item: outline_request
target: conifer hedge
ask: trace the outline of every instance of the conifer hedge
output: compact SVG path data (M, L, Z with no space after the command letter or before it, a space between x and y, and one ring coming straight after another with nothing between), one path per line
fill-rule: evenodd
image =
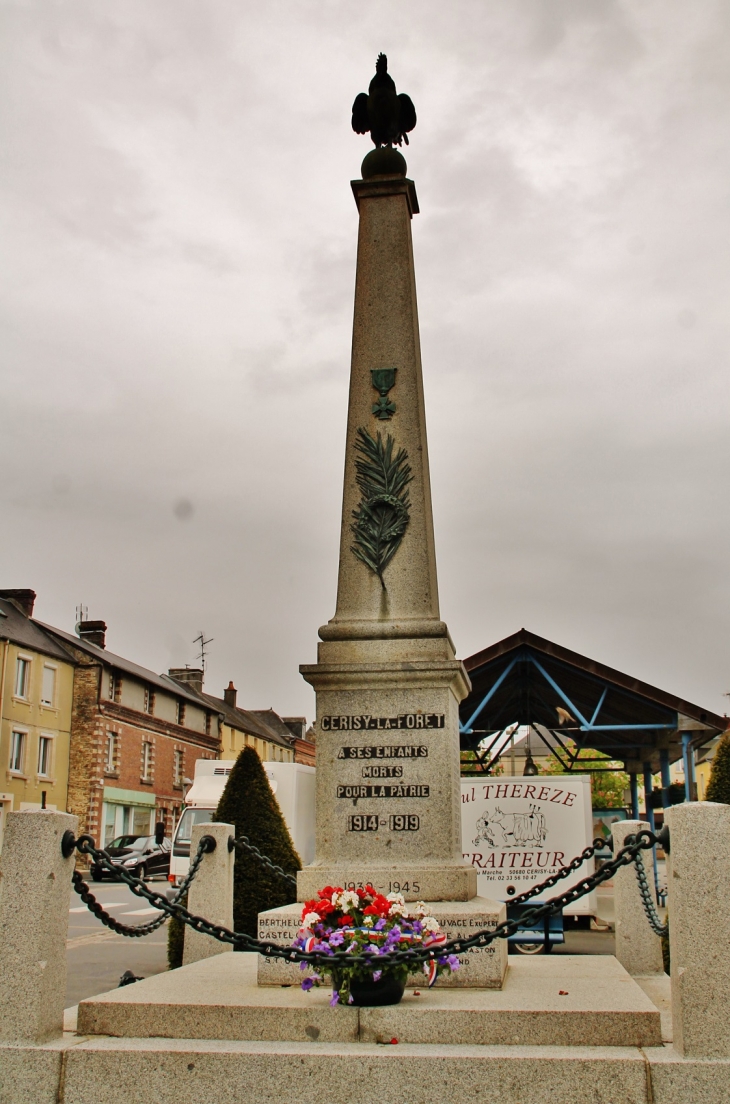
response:
M293 844L283 816L267 779L264 767L253 747L244 747L230 773L213 821L235 824L235 836L244 835L264 854L288 873L294 873L301 868L301 862ZM258 933L257 917L259 912L295 902L296 890L282 879L266 869L257 859L241 849L237 849L234 870L234 929L256 937Z
M705 800L714 802L730 804L730 733L725 733L721 739L716 749L712 765L710 778L705 795Z

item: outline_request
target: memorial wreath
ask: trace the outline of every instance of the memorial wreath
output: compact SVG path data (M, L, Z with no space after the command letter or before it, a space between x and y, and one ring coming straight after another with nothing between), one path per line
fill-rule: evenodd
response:
M292 946L299 950L329 954L342 950L371 958L366 965L317 965L317 972L303 980L302 989L309 991L329 975L333 987L332 1007L341 1002L360 1005L397 1003L402 996L408 976L414 969L423 970L430 988L442 973L459 969L459 958L453 954L438 955L438 947L448 941L437 920L429 915L426 905L418 901L410 910L400 894L383 895L370 885L363 888L350 889L328 886L318 891L317 898L306 902L302 911L302 925ZM405 963L388 962L388 957L404 944L434 948L434 958L415 968Z

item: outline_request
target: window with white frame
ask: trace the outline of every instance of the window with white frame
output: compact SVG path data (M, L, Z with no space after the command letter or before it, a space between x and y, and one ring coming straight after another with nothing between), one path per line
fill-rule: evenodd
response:
M105 751L104 768L105 772L112 773L115 771L116 745L116 733L108 731L106 737Z
M174 785L178 786L182 785L183 773L183 751L179 749L174 750L173 765L173 779Z
M16 668L15 691L15 696L27 700L29 696L30 686L31 662L30 658L22 657L17 657Z
M18 774L23 772L27 734L21 731L13 730L11 733L9 770Z
M46 777L50 776L51 772L52 756L52 737L41 735L39 738L38 753L38 767L37 772L39 776Z
M42 683L41 704L52 707L55 705L56 681L56 667L49 665L44 665Z
M152 746L151 742L145 741L142 745L142 778L145 780L151 780L152 764Z

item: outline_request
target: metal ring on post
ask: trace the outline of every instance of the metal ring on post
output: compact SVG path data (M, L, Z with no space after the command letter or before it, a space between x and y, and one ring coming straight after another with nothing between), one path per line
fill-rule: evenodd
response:
M670 832L669 825L665 824L657 835L657 842L662 848L665 854L670 854Z
M228 841L228 845L227 843L229 853L235 849L235 840L233 836L229 834Z
M70 858L74 853L77 842L73 831L69 829L63 833L61 844L61 851L64 858Z
M217 848L217 841L212 835L203 835L199 842L199 847L202 849L204 853L211 853Z

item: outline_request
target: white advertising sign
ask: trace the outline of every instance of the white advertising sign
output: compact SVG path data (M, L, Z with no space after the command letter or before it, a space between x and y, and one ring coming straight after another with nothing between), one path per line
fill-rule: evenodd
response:
M477 869L478 895L506 902L555 873L592 842L593 827L590 776L572 774L528 777L485 776L461 779L463 858ZM533 899L543 901L558 894L594 872L594 862L592 858L553 888ZM564 909L566 915L595 915L597 905L595 890Z

